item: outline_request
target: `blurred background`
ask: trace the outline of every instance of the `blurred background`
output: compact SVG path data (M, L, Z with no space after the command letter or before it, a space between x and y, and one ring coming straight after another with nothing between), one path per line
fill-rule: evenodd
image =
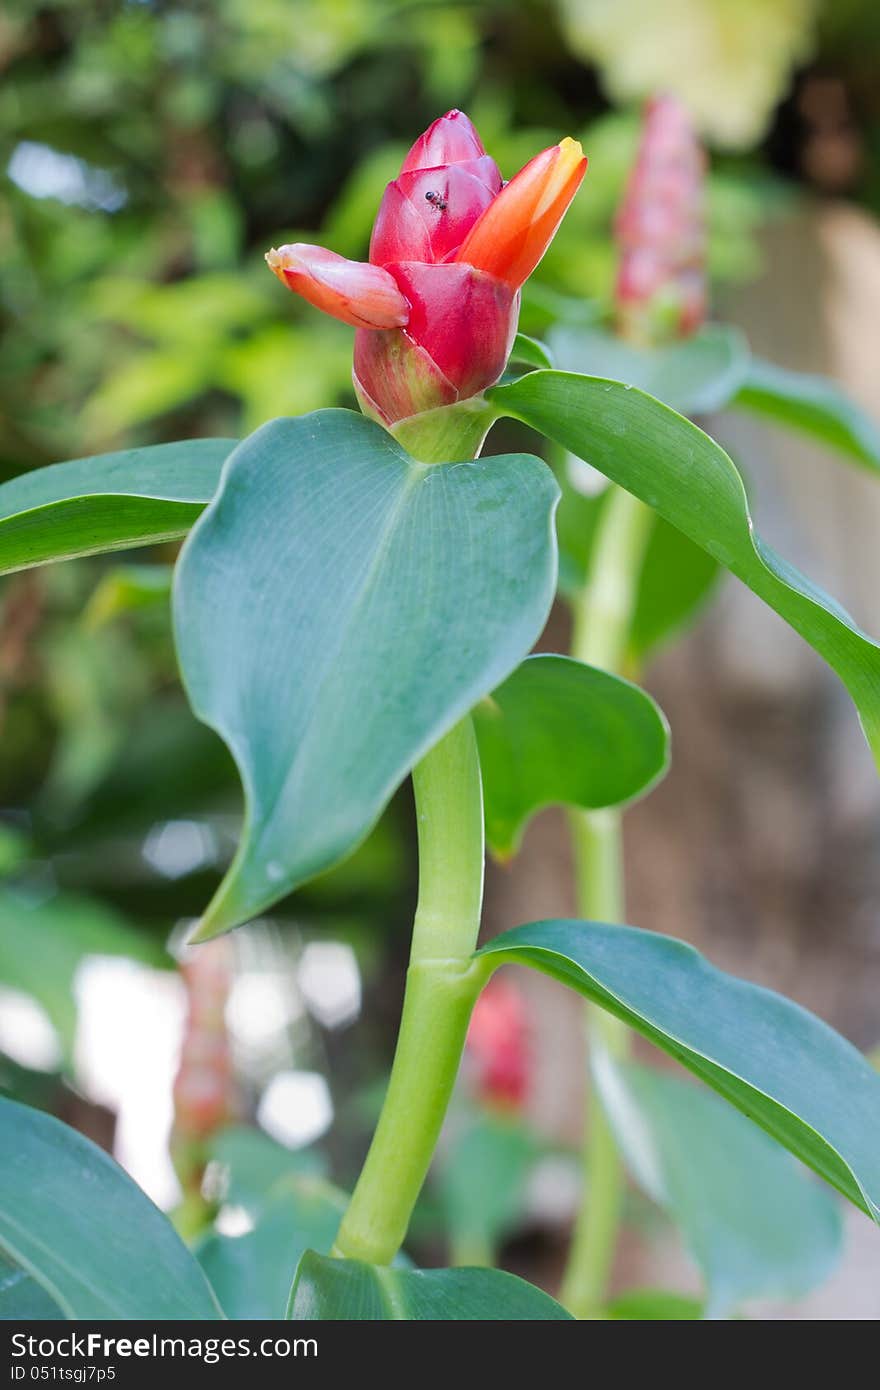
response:
M757 352L786 366L830 374L876 414L880 309L880 10L872 0L473 0L224 0L186 4L11 0L0 15L0 479L65 458L194 435L240 436L272 416L350 404L350 332L282 292L262 261L269 245L305 239L363 257L381 190L414 137L446 108L466 108L506 176L566 132L581 137L591 162L585 186L527 292L522 327L540 336L565 305L606 302L615 266L610 226L636 146L640 100L664 89L688 101L710 150L710 265L715 316L741 324ZM110 1149L161 1206L179 1209L191 1180L170 1139L180 1048L194 1015L193 983L178 967L179 945L234 849L242 803L233 766L218 738L195 722L179 690L169 628L169 547L27 571L2 581L0 610L0 1084L13 1096L51 1109ZM694 941L718 964L794 996L868 1051L880 1044L880 789L846 694L810 650L733 580L722 581L693 631L664 650L645 680L672 721L674 766L666 782L628 816L629 920ZM367 843L351 860L233 938L216 989L233 1092L225 1120L256 1121L274 1143L296 1153L316 1146L342 1186L355 1178L383 1092L397 1025L417 871L410 794L404 787ZM746 472L763 534L841 600L870 632L880 632L880 488L836 458L768 427L721 417L708 423ZM540 977L521 981L529 1079L515 1090L530 1138L528 1182L505 1230L504 1265L554 1288L576 1199L582 1063L579 1002ZM515 863L489 871L486 932L573 910L565 821L551 810L536 820ZM877 1233L853 1212L844 1264L827 1286L796 1307L764 1306L766 1317L877 1317ZM664 1217L633 1196L617 1281L696 1289L697 1277ZM441 1262L451 1184L440 1175L419 1210L412 1246L419 1259ZM560 606L541 645L564 651L568 618ZM480 1085L466 1068L460 1106L478 1106ZM535 446L508 426L496 447Z

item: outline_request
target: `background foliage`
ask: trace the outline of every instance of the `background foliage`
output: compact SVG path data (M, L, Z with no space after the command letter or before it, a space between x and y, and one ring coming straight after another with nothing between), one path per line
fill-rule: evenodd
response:
M719 39L723 0L675 0L675 20L693 36L688 52L655 41L650 0L603 6L592 0L497 0L452 4L405 0L231 0L182 4L12 0L0 18L0 479L62 458L194 435L239 437L270 417L350 402L350 332L281 292L261 259L268 245L301 237L363 256L379 192L411 138L445 108L466 107L508 177L535 150L568 132L582 137L592 163L584 190L528 292L522 326L540 335L562 306L586 319L609 293L613 264L609 227L637 137L634 100L664 84L693 98L715 149L709 201L711 275L733 293L761 270L761 229L803 198L835 194L880 211L880 105L874 64L880 19L868 0L763 0L737 6L737 23ZM85 957L115 955L169 968L168 934L203 907L234 844L238 784L223 745L191 717L180 693L169 636L167 546L122 563L114 556L12 576L0 591L0 973L3 985L39 1000L59 1043L39 1064L0 1050L0 1080L15 1097L54 1109L106 1142L112 1129L77 1069L75 978ZM282 1022L280 1053L250 1051L244 1065L253 1103L279 1056L330 1075L340 1120L331 1139L342 1177L352 1174L387 1063L412 894L412 832L404 793L362 851L340 870L300 892L248 937L249 961L295 971L310 940L353 944L370 996L355 1049L312 1011ZM436 1223L429 1199L419 1217L429 1240ZM34 939L51 970L34 972Z

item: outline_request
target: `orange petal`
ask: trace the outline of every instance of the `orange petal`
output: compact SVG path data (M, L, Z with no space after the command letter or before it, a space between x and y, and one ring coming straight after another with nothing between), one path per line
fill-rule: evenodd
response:
M284 284L325 313L357 328L386 329L401 327L408 322L409 305L392 275L379 266L352 261L318 246L299 243L270 250L266 255L267 264Z
M561 143L538 154L505 186L474 225L455 258L504 281L513 288L519 288L532 272L545 253L586 172L587 161L578 142L566 137Z

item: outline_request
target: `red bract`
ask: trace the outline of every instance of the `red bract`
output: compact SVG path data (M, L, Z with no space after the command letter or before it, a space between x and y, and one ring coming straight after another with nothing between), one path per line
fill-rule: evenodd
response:
M475 1072L477 1088L483 1100L489 1104L509 1109L521 1109L527 1099L530 1081L529 1024L526 1002L520 991L510 982L497 976L486 987L475 1005L467 1036L467 1051Z
M387 425L420 412L475 396L499 379L507 360L517 326L520 288L546 250L586 171L586 162L578 142L568 139L538 155L506 186L468 117L452 110L436 121L413 145L396 180L386 187L371 239L369 264L352 262L323 249L297 244L270 251L266 261L283 282L322 310L355 326L354 385L364 410Z
M644 343L671 336L686 336L698 329L706 314L704 199L705 158L686 108L675 98L664 96L648 101L638 155L616 220L615 229L620 254L616 287L617 325L623 336Z

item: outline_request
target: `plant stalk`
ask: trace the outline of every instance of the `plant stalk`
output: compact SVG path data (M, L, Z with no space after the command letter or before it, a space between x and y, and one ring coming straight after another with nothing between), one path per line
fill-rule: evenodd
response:
M333 1255L384 1265L390 1263L401 1246L436 1145L457 1074L472 1008L485 977L485 969L473 960L481 916L484 868L484 840L482 790L476 740L469 716L447 734L413 771L419 847L419 891L400 1029L388 1089L372 1143L334 1244Z
M616 486L607 501L597 536L591 567L575 615L572 654L580 660L612 672L621 671L636 601L638 583L653 522L652 514L642 502ZM600 1318L616 1247L624 1185L618 1150L594 1086L590 1085L586 1108L583 1191L560 1295L562 1302L577 1318ZM570 816L578 911L582 918L610 923L624 919L624 879L621 812L611 808L592 812L574 811ZM602 1010L588 1004L585 1011L585 1030L590 1048L605 1047L614 1057L625 1057L630 1046L627 1027Z

